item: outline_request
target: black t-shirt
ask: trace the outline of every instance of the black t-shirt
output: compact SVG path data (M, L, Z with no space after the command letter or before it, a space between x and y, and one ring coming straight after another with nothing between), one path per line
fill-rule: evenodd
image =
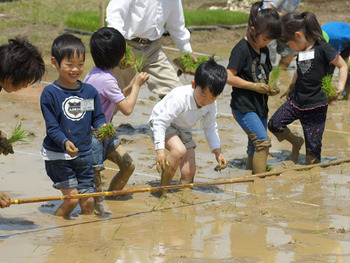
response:
M256 83L262 82L267 84L269 76L272 66L270 61L268 48L266 47L260 49L260 55L256 52L246 39L241 39L236 45L231 52L231 55L229 60L228 69L237 69L237 76L245 80ZM233 87L232 86L231 103L230 105L233 110L237 110L242 113L255 112L262 118L267 118L268 112L268 105L267 107L268 97L266 94L262 94L249 90Z
M316 43L311 50L297 53L297 78L294 90L290 94L289 96L295 106L301 109L309 109L328 104L327 99L321 88L322 82L322 78L327 75L332 62L334 61L339 53L328 43L324 43L320 44Z

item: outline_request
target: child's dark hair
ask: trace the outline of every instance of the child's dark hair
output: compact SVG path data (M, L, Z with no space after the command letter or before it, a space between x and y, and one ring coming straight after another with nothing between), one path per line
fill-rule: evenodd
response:
M40 53L37 48L28 41L26 37L16 37L16 38L8 40L8 44L2 45L0 47L0 82L4 82L9 79L13 86L19 86L23 84L32 84L40 80L45 73L45 64Z
M314 41L319 43L326 42L323 36L321 27L320 26L315 15L311 12L304 12L299 14L294 12L288 13L282 17L282 32L281 41L286 42L294 40L295 32L300 31L304 33L305 37L309 42Z
M51 50L51 56L54 57L59 65L60 67L62 60L67 56L70 60L75 54L79 56L83 56L84 61L85 59L85 47L80 38L77 37L71 34L69 34L65 33L57 37L53 42Z
M224 66L220 65L216 63L213 57L199 65L195 73L194 81L196 87L199 86L202 90L208 87L212 95L216 97L221 94L223 90L227 80L227 72Z
M268 8L263 10L263 1L259 2L255 2L252 6L250 10L250 14L248 24L247 34L249 38L256 42L259 35L263 35L265 37L270 40L279 38L281 34L281 22L279 18L279 14L273 9ZM252 27L254 27L254 31L253 32Z
M125 39L121 33L117 30L113 28L109 27L103 27L94 32L90 40L90 51L96 67L100 68L104 70L110 69L118 66L120 61L123 57L126 51L126 43Z

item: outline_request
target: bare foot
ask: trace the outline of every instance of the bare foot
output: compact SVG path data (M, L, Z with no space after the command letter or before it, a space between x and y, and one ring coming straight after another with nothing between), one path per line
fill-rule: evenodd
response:
M287 158L287 160L290 160L294 162L294 163L298 163L299 153L299 152L301 148L304 143L304 139L301 137L296 137L295 141L297 141L293 144L292 145L292 152Z

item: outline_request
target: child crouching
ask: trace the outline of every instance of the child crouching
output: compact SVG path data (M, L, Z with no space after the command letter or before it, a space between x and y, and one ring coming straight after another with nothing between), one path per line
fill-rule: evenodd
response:
M154 107L149 121L157 154L157 164L161 169L161 186L165 186L170 184L177 169L180 166L181 177L180 184L185 184L193 182L196 170L195 151L196 145L192 138L191 130L199 119L201 119L201 124L211 151L215 156L217 161L222 168L226 167L227 162L221 151L221 145L219 136L217 130L216 116L217 110L216 99L222 92L226 83L227 77L227 73L224 67L218 64L212 59L210 59L200 65L196 71L194 81L192 79L192 85L182 86L175 88L160 101ZM165 148L170 152L166 155Z

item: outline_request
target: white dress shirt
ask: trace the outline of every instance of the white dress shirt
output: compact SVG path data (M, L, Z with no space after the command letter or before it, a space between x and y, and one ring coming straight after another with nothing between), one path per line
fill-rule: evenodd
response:
M175 43L182 53L189 52L193 52L190 43L190 32L185 27L185 23L182 4L181 0L111 0L107 7L106 13L107 18L106 19L108 27L112 27L118 30L126 39L131 40L135 38L145 38L151 40L151 41L159 39L163 34L166 28L172 37Z
M191 85L186 85L174 89L155 105L152 112L149 122L152 123L152 128L154 137L155 149L165 149L165 138L166 130L170 125L172 123L176 124L179 128L185 131L190 131L195 125L198 120L201 119L201 125L205 133L205 135L211 151L221 147L220 139L217 130L216 116L217 110L217 106L216 101L213 103L200 108L198 108L193 95L194 94L194 90Z

